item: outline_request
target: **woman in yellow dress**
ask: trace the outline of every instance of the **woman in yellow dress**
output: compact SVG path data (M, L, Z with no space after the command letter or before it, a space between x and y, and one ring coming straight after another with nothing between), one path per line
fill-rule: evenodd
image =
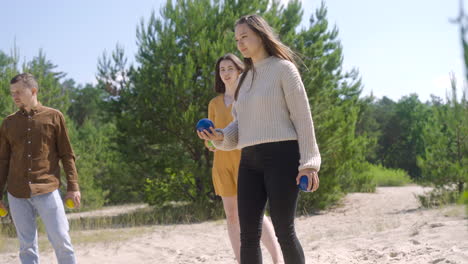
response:
M237 184L238 172L241 154L240 150L225 151L217 150L206 141L205 142L206 147L214 152L214 156L212 172L212 176L215 192L218 195L222 197L224 209L226 216L228 233L235 256L238 262L240 262L240 232L237 201ZM233 119L231 112L238 79L244 68L242 61L233 54L228 53L217 60L215 73L215 91L220 94L211 100L208 107L208 118L214 122L216 128L225 128ZM271 255L274 263L283 263L281 251L271 221L265 216L263 222L261 240Z

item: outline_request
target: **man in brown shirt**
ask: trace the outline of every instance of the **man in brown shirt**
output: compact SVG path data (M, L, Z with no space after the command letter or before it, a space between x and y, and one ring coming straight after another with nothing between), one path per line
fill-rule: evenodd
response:
M43 106L37 101L38 85L33 75L26 73L15 76L10 83L11 95L15 103L20 108L17 112L5 118L0 128L0 207L4 207L2 199L5 186L7 186L9 206L20 242L20 258L22 263L39 263L37 239L36 214L38 213L45 224L49 239L54 248L59 264L68 264L76 262L74 252L68 232L69 228L63 205L58 189L61 182L59 161L61 161L66 175L67 183L67 190L66 199L71 199L78 207L80 203L80 195L75 164L75 157L70 142L62 113L55 109Z

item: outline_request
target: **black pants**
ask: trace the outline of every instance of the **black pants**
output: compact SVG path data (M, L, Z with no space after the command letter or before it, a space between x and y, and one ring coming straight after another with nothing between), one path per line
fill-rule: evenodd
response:
M271 218L286 264L301 264L305 263L303 250L296 236L294 225L294 220L298 195L298 188L295 180L298 170L300 155L297 141L283 141L271 143L259 144L242 149L238 183L238 205L241 234L241 264L262 264L262 256L260 246L260 242L262 222L267 200L269 204Z

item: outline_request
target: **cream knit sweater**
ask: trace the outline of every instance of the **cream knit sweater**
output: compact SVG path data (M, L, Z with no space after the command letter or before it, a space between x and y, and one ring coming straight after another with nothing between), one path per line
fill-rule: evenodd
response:
M225 140L213 142L216 147L223 150L241 149L245 147L265 143L292 140L298 140L300 153L300 165L298 170L306 168L320 169L321 158L316 141L312 118L307 95L299 73L294 64L286 60L271 56L254 64L255 74L252 83L252 71L249 71L240 89L237 101L233 104L232 113L235 120L222 130Z

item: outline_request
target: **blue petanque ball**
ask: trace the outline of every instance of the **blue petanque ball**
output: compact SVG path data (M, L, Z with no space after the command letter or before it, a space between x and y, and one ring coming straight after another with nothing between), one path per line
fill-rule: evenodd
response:
M305 175L303 175L300 179L299 187L302 191L309 192L307 189L308 185L308 177Z
M211 132L210 127L213 127L214 129L214 123L210 120L208 118L204 118L200 120L199 120L196 126L196 129L201 132L204 130L208 130L206 131Z

